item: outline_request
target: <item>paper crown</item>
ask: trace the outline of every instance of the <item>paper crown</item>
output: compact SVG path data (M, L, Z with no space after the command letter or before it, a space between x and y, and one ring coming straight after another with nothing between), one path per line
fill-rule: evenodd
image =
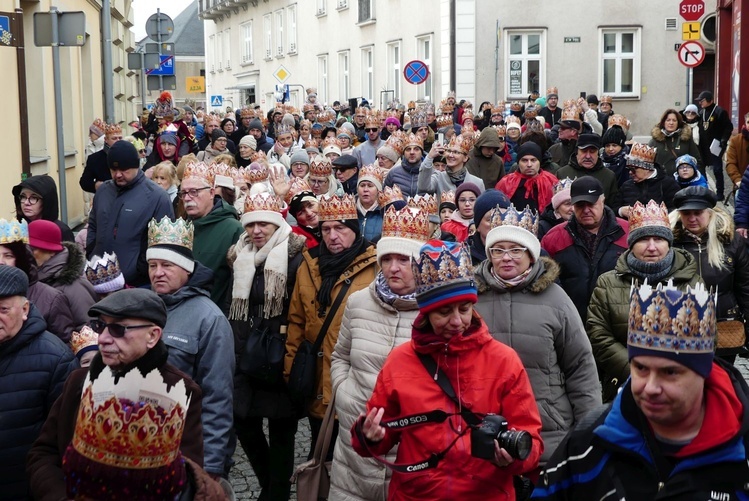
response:
M602 95L599 100L599 105L603 103L613 104L612 103L612 97L609 95Z
M446 95L446 99L452 98L455 99L456 97L456 91L454 90L449 90Z
M336 117L335 112L326 110L322 112L317 115L317 121L320 123L326 124L334 122Z
M214 170L209 166L203 162L190 162L185 168L183 176L183 183L186 179L195 178L203 181L212 187L214 185L215 177Z
M452 138L449 143L448 148L449 149L457 150L466 155L468 155L472 146L473 146L473 142L465 135L461 134L462 135L457 135Z
M116 254L105 253L103 257L94 256L86 264L85 272L87 280L97 289L98 286L102 286L116 279L122 275ZM96 290L98 292L108 292ZM124 279L123 284L124 287Z
M107 124L100 118L96 118L90 127L90 131L95 133L99 136L104 135L106 131Z
M122 133L122 129L120 125L118 124L106 124L105 127L105 134L106 136L117 135L121 135Z
M83 349L94 346L98 346L98 334L93 331L89 326L85 325L78 331L73 331L70 341L70 346L75 356Z
M627 165L644 168L652 170L653 169L656 155L656 149L647 145L635 142L634 142L631 147L630 151L626 158Z
M91 461L110 467L137 470L160 468L170 465L177 459L190 399L182 379L169 389L158 370L153 370L144 377L139 370L132 370L117 379L109 366L105 368L92 383L90 372L86 379L71 444L77 453Z
M250 119L254 117L254 110L246 106L241 108L240 113L240 117L241 119L250 118Z
M304 114L315 111L315 107L313 104L309 103L304 103L302 106L302 113Z
M469 109L465 109L462 114L462 119L465 120L469 119L472 120L474 119L474 115L473 111Z
M378 200L380 207L386 207L387 205L397 201L403 201L404 199L402 192L400 188L396 183L391 187L387 186L380 192L378 196Z
M655 289L646 282L641 287L634 283L630 292L630 308L627 341L630 354L645 354L649 352L658 352L662 355L679 361L691 367L703 357L708 357L703 363L712 364L712 355L715 348L716 330L716 294L705 289L705 285L700 282L693 288L688 285L686 292L676 289L670 280L665 286L660 282Z
M491 114L494 115L499 114L503 114L505 110L505 102L500 100L497 104L492 106L491 110Z
M450 203L455 204L455 193L454 189L449 191L443 191L440 196L440 204L445 203Z
M492 229L502 226L515 226L526 230L534 235L537 235L539 218L537 212L532 210L527 206L519 213L512 203L508 209L500 209L498 206L492 209L490 220L490 225Z
M168 216L164 216L161 221L157 222L155 218L150 221L148 225L148 248L157 245L172 245L186 248L192 251L193 245L194 228L192 222L179 218L172 222Z
M242 183L246 183L247 181L245 177L245 168L243 167L238 167L233 170L233 180L236 187Z
M520 126L521 122L519 117L512 115L505 117L505 127L510 126L508 125L514 123Z
M268 166L265 163L253 161L249 166L245 167L244 172L245 181L250 185L257 183L266 181L268 179L270 174Z
M381 187L385 174L387 173L376 164L364 165L359 171L358 178L360 180L367 178L375 180L379 182Z
M474 146L476 142L480 136L480 131L476 130L476 131L469 129L465 129L461 132L460 136L465 144L465 147L467 147L469 152Z
M538 115L538 111L536 107L535 106L529 105L526 109L524 115L527 120L534 119Z
M632 206L629 219L629 228L630 234L643 227L658 226L663 227L671 231L671 228L668 215L668 211L664 203L659 204L651 199L645 206L638 201Z
M401 238L418 241L423 243L427 241L429 236L428 213L417 208L408 206L396 211L394 206L390 206L385 212L383 219L382 230L382 238Z
M436 121L438 128L448 127L453 125L453 117L451 113L452 112L441 115L441 116L437 117Z
M512 101L510 104L510 110L516 112L521 111L523 106L521 102L517 101Z
M558 88L556 87L550 87L547 89L546 96L547 98L553 95L558 96Z
M506 137L506 130L507 130L505 125L494 125L496 126L492 126L496 131L498 136L503 138Z
M615 114L608 117L608 127L617 126L621 127L624 132L628 132L630 126L630 122L627 118L620 114Z
M337 137L328 137L323 140L322 145L323 151L328 148L332 148L330 147L336 148L340 150L340 146Z
M579 109L575 106L567 107L563 109L561 116L561 121L570 121L581 122L579 114Z
M319 209L318 218L319 222L327 221L358 220L358 215L354 196L346 193L343 197L324 195L319 198Z
M6 244L16 242L22 242L28 245L29 241L28 223L25 221L21 221L0 219L0 244Z
M268 164L267 156L265 152L261 150L256 150L250 157L251 162L256 162L264 164Z
M434 215L438 214L438 205L436 197L430 194L424 195L418 195L414 197L410 197L407 203L409 207L413 207L423 211L428 215Z
M422 136L411 133L407 135L404 149L410 146L415 146L423 150L424 146Z
M449 290L454 287L465 287L472 288L475 295L475 284L473 270L470 255L466 246L456 242L445 242L438 240L430 240L422 247L418 260L413 264L416 281L416 288L417 300L421 309L422 305L434 307L435 302L444 302L448 298L438 292L441 289Z
M260 192L246 197L244 205L244 214L256 211L276 212L280 214L284 205L282 201L276 196L268 192Z
M577 102L577 100L573 99L567 99L563 101L563 108L578 108L578 112L580 111Z
M319 157L310 162L309 175L311 178L312 176L319 177L329 177L332 173L332 165L328 159L324 157Z
M153 108L153 112L155 117L160 118L170 117L174 117L175 113L173 101L171 93L164 91L160 95L155 102Z
M436 109L435 104L430 102L429 102L424 105L424 112L428 114L434 114Z
M318 154L320 151L319 147L320 143L319 140L313 137L309 137L304 143L304 149L308 151L316 151Z
M231 178L233 182L235 177L237 177L239 170L235 167L233 167L226 163L222 162L220 163L213 163L209 166L214 172L214 177L222 176L227 178Z
M294 127L283 123L281 123L276 126L276 138L281 137L279 136L285 135L292 134L294 130Z
M303 178L296 177L292 177L290 181L289 191L286 195L285 199L286 203L290 203L291 199L297 195L304 192L313 192L307 181Z
M568 189L570 189L572 184L574 180L568 177L566 178L558 181L553 187L553 194L556 194L555 195L563 190Z
M410 117L411 126L411 130L417 130L420 128L429 126L427 120L426 113L422 111L417 111L412 113Z
M365 128L372 128L376 127L379 128L381 124L380 118L376 112L369 111L365 118Z
M406 135L403 131L397 130L389 136L386 141L386 145L394 150L398 156L402 155L406 145L407 141Z

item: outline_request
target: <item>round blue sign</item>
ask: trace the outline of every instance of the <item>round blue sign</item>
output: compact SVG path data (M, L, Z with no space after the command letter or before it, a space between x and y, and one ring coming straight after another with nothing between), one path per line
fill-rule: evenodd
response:
M429 69L424 61L414 60L407 63L403 71L406 81L416 85L424 83L428 78L430 74Z

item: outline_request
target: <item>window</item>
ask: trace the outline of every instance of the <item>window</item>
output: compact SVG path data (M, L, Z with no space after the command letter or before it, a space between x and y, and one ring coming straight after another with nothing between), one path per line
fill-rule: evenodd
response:
M607 29L601 29L601 53L602 61L600 74L602 93L624 97L639 97L640 79L640 29Z
M318 102L323 103L327 103L328 75L328 55L322 55L318 57Z
M326 13L326 8L327 0L316 0L317 10L317 15L325 15Z
M508 31L506 35L506 57L509 67L506 73L506 89L510 98L525 98L534 90L541 90L545 88L545 66L544 62L545 52L545 31L525 32Z
M243 103L248 106L256 103L256 89L255 85L251 85L250 87L242 91L243 99Z
M276 47L275 54L278 58L279 57L283 56L285 51L284 48L284 10L282 9L274 12L275 18L275 43Z
M348 100L350 92L349 55L350 55L349 51L344 51L338 53L339 66L338 70L339 78L339 92L338 99L342 100Z
M264 44L265 56L264 56L266 60L272 58L272 23L271 14L267 14L263 16L263 24Z
M424 62L430 70L430 74L426 81L422 84L417 86L417 96L420 101L432 101L432 78L431 74L432 60L432 50L433 46L432 41L432 35L427 35L417 38L417 51L418 59Z
M216 65L219 72L223 71L223 32L217 32L216 35Z
M224 33L223 38L224 43L223 52L225 62L224 67L227 70L231 68L231 49L232 45L231 40L231 28L227 28Z
M296 15L296 4L287 7L286 11L287 29L288 52L292 54L297 53L297 38Z
M252 26L252 22L251 20L241 25L240 26L241 33L242 39L242 47L241 60L242 64L249 64L253 63L253 49Z
M212 74L216 71L215 46L215 35L209 35L208 51L207 58L209 66L209 70Z
M374 19L374 0L358 0L358 22L361 23L369 21Z
M337 0L337 7L335 7L339 10L342 10L348 8L348 0Z
M400 41L387 44L387 86L388 84L387 90L393 92L393 99L400 99L401 64Z
M366 47L361 50L361 54L362 82L361 81L362 95L371 103L373 103L374 91L374 66L373 47Z

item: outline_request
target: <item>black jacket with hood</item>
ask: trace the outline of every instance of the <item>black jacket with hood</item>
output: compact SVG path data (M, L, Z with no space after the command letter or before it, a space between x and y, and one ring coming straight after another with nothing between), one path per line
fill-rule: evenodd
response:
M481 151L482 147L498 148L503 148L503 144L499 142L499 138L496 129L492 128L486 128L481 131L479 138L476 142L471 152L470 157L466 165L468 172L482 179L486 188L494 187L497 183L505 174L505 170L503 158L495 154L488 158L483 155Z
M28 189L39 195L42 199L42 208L41 219L51 221L58 225L61 231L63 241L74 242L74 234L67 224L59 220L59 206L57 188L56 184L53 178L47 175L38 175L30 177L13 187L12 192L14 199L16 210L16 217L18 221L28 220L24 217L21 207L20 194L23 189Z

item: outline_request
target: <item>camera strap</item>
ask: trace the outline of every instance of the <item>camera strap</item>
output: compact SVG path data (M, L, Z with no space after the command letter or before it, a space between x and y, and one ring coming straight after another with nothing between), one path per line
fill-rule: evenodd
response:
M436 361L430 355L422 353L417 353L417 355L429 374L435 381L445 394L457 405L460 410L460 414L469 426L478 426L482 420L462 403L456 395L454 390L449 380L444 372L438 368Z

